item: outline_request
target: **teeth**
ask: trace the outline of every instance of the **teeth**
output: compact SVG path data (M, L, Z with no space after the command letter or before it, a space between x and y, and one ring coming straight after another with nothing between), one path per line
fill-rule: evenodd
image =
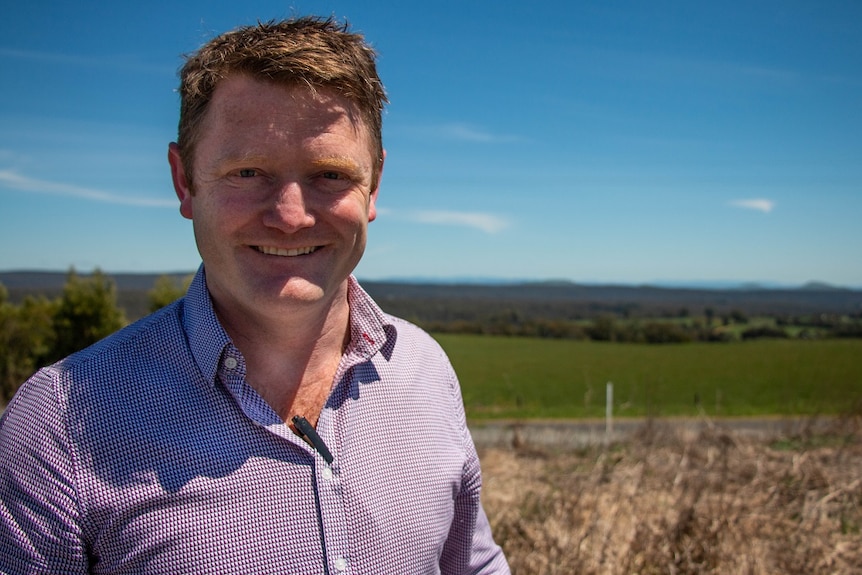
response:
M255 249L267 255L272 255L286 257L290 257L308 254L314 252L317 248L313 246L293 249L288 249L266 246L259 246Z

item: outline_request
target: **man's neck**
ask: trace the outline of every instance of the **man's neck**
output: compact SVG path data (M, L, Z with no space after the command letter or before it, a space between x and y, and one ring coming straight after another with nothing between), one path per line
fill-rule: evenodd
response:
M342 294L326 306L314 305L287 306L265 317L257 317L246 310L235 310L234 314L216 308L219 318L228 334L245 358L247 381L286 422L295 414L302 415L315 424L330 392L343 353L349 341L349 305L346 284Z

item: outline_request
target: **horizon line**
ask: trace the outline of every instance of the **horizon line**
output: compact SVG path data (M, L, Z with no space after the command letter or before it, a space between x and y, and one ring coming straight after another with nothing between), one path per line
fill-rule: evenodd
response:
M489 276L405 276L363 277L359 274L356 278L362 283L385 283L447 285L524 285L547 284L597 286L651 287L676 289L798 289L815 286L819 286L828 289L862 290L862 285L845 284L819 280L811 280L796 282L771 280L677 279L656 279L644 281L634 280L602 280L590 279L578 280L560 277L531 278L527 277L518 278ZM166 271L108 271L97 266L87 270L82 270L72 266L64 270L52 268L24 268L0 269L0 274L43 274L66 275L71 272L85 276L100 272L108 276L128 275L133 276L161 276L194 275L198 269Z

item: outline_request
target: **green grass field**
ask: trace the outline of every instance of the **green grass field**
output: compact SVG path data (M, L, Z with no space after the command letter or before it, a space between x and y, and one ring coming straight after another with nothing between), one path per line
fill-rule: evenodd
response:
M722 344L708 343L661 345L606 343L564 340L437 334L437 339L449 355L461 382L467 413L471 419L500 418L576 418L604 416L606 382L614 382L615 415L624 417L697 415L701 409L711 416L794 415L838 414L859 410L862 399L862 340L765 340Z

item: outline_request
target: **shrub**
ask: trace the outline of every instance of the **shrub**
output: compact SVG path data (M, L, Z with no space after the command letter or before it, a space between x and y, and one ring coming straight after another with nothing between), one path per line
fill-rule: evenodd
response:
M767 326L759 326L755 327L749 328L742 332L741 337L744 340L771 338L785 339L789 337L786 331L782 328Z

